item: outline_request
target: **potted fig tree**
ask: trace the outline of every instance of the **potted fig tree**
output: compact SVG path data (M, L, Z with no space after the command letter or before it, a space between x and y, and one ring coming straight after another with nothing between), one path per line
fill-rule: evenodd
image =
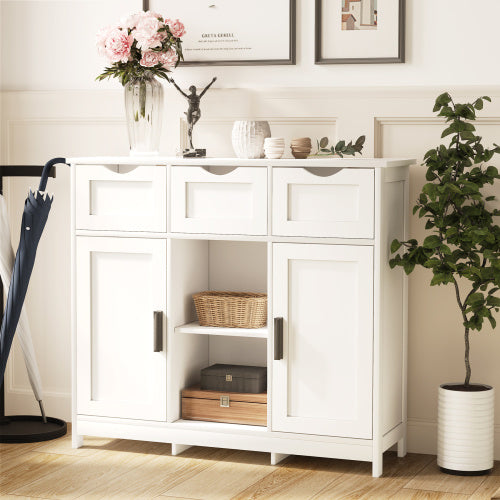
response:
M390 253L396 254L390 261L390 267L402 266L407 275L418 265L430 269L433 274L430 285L452 285L456 298L457 310L463 325L465 373L464 381L444 384L439 387L438 406L438 464L443 472L465 475L485 474L493 467L494 389L487 385L471 382L470 335L472 331L481 329L486 320L495 328L494 312L500 309L500 299L496 295L500 287L500 227L495 224L495 217L500 215L500 211L490 205L495 196L485 196L484 187L493 184L500 176L496 167L486 165L500 149L495 143L489 150L485 147L473 124L477 113L490 98L485 96L466 104L454 103L448 92L437 97L434 110L448 122L441 138L452 136L449 145L442 145L425 153L424 164L427 168L425 183L412 213L426 219L425 229L430 233L421 243L414 239L403 241L393 240Z

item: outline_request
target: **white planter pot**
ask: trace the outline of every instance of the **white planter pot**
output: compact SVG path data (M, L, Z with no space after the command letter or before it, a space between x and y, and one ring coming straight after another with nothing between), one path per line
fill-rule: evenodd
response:
M444 384L440 386L438 400L438 451L437 464L446 472L468 475L486 473L493 467L494 429L494 389L489 386L482 386L488 390L476 391L465 391L453 390L453 387L463 386L463 384Z
M272 135L268 121L235 121L232 130L232 142L233 148L238 158L250 159L251 158L262 158L264 155L264 140Z

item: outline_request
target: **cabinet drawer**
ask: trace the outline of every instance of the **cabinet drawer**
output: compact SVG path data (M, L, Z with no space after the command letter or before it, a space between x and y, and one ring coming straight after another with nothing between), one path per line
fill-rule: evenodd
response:
M79 165L76 171L76 229L101 230L166 232L166 167L158 166L139 166L135 167L121 166Z
M208 167L210 171L202 167L195 167L173 166L171 180L172 188L171 194L172 200L172 232L197 233L267 235L267 169L263 167L240 167L228 172L225 167Z
M304 168L276 168L273 172L273 234L289 236L331 237L348 238L374 238L374 169L315 169L315 174ZM315 175L322 172L332 174L327 176Z

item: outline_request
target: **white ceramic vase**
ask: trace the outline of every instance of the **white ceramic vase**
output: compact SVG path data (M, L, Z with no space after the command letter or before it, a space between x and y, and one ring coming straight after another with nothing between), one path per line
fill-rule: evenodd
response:
M265 138L270 137L271 133L269 123L266 121L235 121L232 130L232 142L233 148L237 157L246 159L257 158L262 158L264 155L263 148Z
M489 386L482 386L488 390L474 391L465 391L453 390L453 387L460 387L464 384L445 384L440 386L438 400L438 451L437 464L446 472L468 475L485 473L493 467L494 428L494 389Z

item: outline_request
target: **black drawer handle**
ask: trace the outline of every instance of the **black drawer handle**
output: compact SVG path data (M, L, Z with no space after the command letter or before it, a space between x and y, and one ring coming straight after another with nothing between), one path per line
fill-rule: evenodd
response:
M163 315L162 311L155 311L154 314L154 352L163 352Z
M274 319L274 360L283 360L283 317L278 317Z

